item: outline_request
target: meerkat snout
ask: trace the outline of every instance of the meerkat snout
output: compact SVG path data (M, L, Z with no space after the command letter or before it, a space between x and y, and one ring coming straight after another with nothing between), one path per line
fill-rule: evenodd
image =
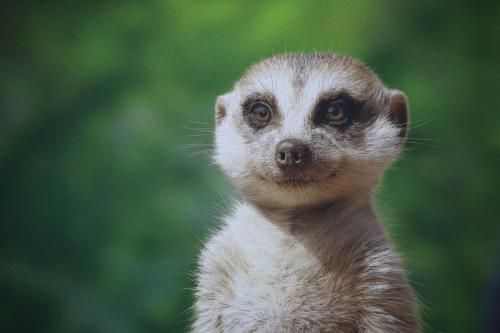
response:
M289 171L298 168L302 168L307 165L310 159L311 154L310 149L305 143L300 140L296 139L287 139L278 143L276 147L275 159L277 164L281 169L285 171Z

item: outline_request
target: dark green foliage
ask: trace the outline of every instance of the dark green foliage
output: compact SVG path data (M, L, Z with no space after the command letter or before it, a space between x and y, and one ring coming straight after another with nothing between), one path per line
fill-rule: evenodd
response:
M245 68L264 57L283 51L337 50L359 58L377 71L385 82L408 93L413 124L405 155L386 176L378 194L379 210L407 262L413 284L424 303L425 332L478 332L486 283L499 259L500 222L498 213L500 180L500 62L499 2L378 1L324 2L207 2L154 0L145 2L109 1L4 2L0 7L0 332L186 332L190 321L192 274L200 244L229 205L230 187L209 160L215 97L229 89Z

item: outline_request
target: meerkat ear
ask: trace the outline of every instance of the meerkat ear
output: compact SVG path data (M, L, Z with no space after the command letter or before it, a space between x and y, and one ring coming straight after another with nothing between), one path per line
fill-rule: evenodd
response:
M389 116L392 122L396 124L400 129L399 137L405 137L407 133L408 123L408 100L406 96L403 92L396 90L390 90L389 111Z
M226 95L222 95L217 97L215 109L215 121L216 125L220 125L223 120L227 115L227 108Z

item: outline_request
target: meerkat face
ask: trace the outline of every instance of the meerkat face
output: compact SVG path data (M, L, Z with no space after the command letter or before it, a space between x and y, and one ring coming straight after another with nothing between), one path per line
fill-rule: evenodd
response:
M265 60L251 67L230 92L218 98L216 106L216 142L215 160L247 199L261 205L276 205L293 206L320 203L351 195L369 193L377 182L383 169L399 154L406 133L407 115L407 99L402 92L385 88L375 74L356 60L336 54L285 54Z

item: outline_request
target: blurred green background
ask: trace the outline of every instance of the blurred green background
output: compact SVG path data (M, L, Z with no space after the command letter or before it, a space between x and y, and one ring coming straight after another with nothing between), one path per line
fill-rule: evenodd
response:
M400 251L404 254L412 282L422 301L426 332L479 332L487 284L500 258L499 188L500 152L500 10L499 1L342 1L309 2L291 1L102 1L3 1L0 6L0 332L182 332L189 329L193 282L192 274L201 244L229 204L232 188L209 160L215 96L227 91L249 65L265 57L284 51L336 50L364 60L388 85L405 91L410 99L413 127L404 157L388 172L378 195L379 209Z

